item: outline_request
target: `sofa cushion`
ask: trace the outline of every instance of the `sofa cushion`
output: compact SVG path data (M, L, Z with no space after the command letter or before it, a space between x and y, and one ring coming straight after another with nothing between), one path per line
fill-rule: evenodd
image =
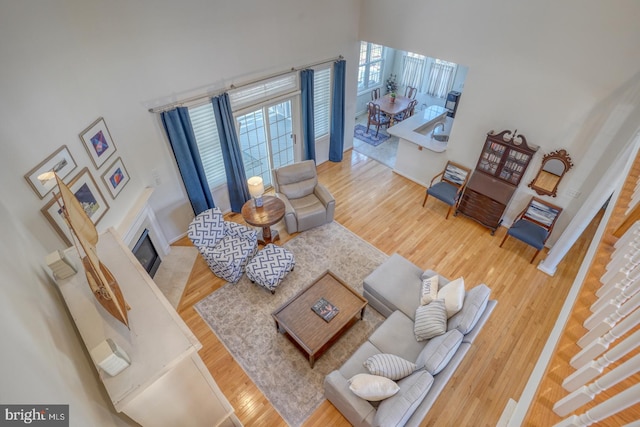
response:
M415 410L420 404L433 384L434 378L428 372L420 370L405 378L398 382L399 390L396 394L380 403L374 418L374 425L383 427L392 426L404 426Z
M339 371L346 379L350 378L359 373L369 373L364 366L363 362L373 355L383 352L368 341L365 341L347 360L339 369Z
M369 338L369 342L378 349L380 353L388 353L397 355L409 361L415 361L424 346L425 342L419 342L415 339L414 332L414 322L400 311L395 311L375 330ZM361 359L360 364L366 360L366 357ZM417 300L415 293L414 300Z
M393 354L381 353L369 357L364 363L365 368L373 375L378 375L386 377L392 380L399 380L413 373L416 369L416 365L412 362L411 362Z
M432 375L437 375L443 369L444 369L456 352L463 340L463 334L455 328L442 335L432 338L426 345L416 360L416 364L418 368L423 368Z
M444 299L447 315L447 319L451 317L459 311L460 311L463 305L465 295L464 280L461 276L460 278L453 280L438 290L437 299Z
M435 275L428 278L422 279L421 296L420 304L424 305L428 304L437 298L438 292L438 277L439 276Z
M419 304L419 292L421 284L421 276L423 271L411 262L398 254L394 253L387 260L364 279L364 288L379 301L392 312L396 310L400 310L412 320L416 309Z
M447 329L447 321L445 303L444 299L437 299L426 305L420 306L416 309L415 317L414 332L417 341L423 341L445 333Z
M463 306L461 310L449 319L447 329L458 329L462 334L466 335L473 329L486 308L491 291L486 284L480 284L466 292Z
M369 401L380 401L396 394L401 388L392 380L382 376L367 374L358 374L349 379L349 388L358 396Z

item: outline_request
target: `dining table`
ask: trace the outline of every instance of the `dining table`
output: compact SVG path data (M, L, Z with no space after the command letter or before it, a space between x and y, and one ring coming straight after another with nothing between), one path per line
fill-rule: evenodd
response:
M395 96L395 101L392 102L392 98L388 94L384 96L372 101L375 104L379 105L381 111L386 114L390 118L390 122L389 126L393 126L395 119L396 115L404 112L408 108L412 98L407 97L399 95Z

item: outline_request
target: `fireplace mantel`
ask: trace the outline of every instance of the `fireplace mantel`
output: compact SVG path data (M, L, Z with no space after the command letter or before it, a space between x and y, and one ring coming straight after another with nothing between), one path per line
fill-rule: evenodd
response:
M152 187L146 187L138 198L121 223L116 229L122 240L131 250L145 230L149 230L149 237L161 258L169 254L170 250L170 246L158 222L154 212L149 204L149 200L154 190Z

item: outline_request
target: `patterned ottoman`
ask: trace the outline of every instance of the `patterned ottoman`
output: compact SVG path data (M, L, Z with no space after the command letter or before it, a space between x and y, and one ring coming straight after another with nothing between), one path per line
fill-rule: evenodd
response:
M245 271L250 280L270 290L273 295L277 287L288 272L293 270L295 264L294 255L288 250L274 244L268 244L251 259L247 265Z

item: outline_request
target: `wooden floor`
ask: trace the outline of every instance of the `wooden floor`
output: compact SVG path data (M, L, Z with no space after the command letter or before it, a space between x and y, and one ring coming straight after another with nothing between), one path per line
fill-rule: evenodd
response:
M426 426L495 426L510 398L518 400L572 283L597 225L597 220L589 227L560 264L554 277L550 277L529 263L534 249L514 239L507 240L502 248L497 247L506 231L501 227L493 237L489 231L470 219L452 216L445 221L447 205L431 198L423 208L424 188L394 173L388 167L350 150L341 163L326 162L318 167L320 181L327 186L337 200L335 220L389 255L397 252L424 269L433 269L452 280L463 275L467 289L483 282L492 289L492 298L499 302L492 316L422 424ZM277 426L286 424L193 308L194 304L225 283L211 273L202 259L197 259L178 309L181 316L203 344L200 354L219 386L235 409L237 415L245 426ZM306 426L346 426L350 425L329 402L324 402L307 421ZM242 222L240 214L229 214L227 220ZM281 244L291 238L281 229ZM190 245L185 237L177 245ZM544 259L544 252L537 259Z

